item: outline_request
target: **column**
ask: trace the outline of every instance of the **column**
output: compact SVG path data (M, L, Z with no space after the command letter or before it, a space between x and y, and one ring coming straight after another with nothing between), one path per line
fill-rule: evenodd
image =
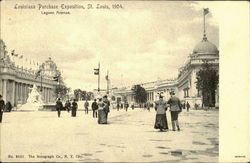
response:
M7 80L3 79L3 93L2 97L3 95L3 99L6 103L7 95Z
M24 84L25 92L25 96L24 103L27 103L28 93L28 84Z
M43 94L44 92L44 101L42 102L46 103L46 87L43 88L44 90Z
M15 99L14 106L17 106L18 96L18 84L19 83L15 82Z
M15 86L15 81L12 81L12 92L11 95L12 93L11 99L11 103L13 107L15 103L15 89L16 91Z
M48 97L48 90L49 89L45 88L45 103L47 103Z
M24 103L25 99L25 90L24 83L21 84L22 90L22 103Z
M46 100L47 98L46 102L48 103L49 99L49 88L47 88L46 91L46 98L47 96Z
M154 92L152 92L152 101L154 101Z
M48 88L48 104L50 101L50 88Z
M17 105L20 100L20 83L17 83Z

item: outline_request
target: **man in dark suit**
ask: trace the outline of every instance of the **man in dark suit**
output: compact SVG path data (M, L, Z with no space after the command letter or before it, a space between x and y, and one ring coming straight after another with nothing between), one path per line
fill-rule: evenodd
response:
M170 105L171 119L172 123L172 127L173 131L175 131L175 127L177 127L177 130L180 131L180 129L178 119L178 115L182 110L182 108L181 103L179 98L175 96L175 94L173 91L171 92L170 93L171 96L167 103Z
M187 101L186 108L187 106L187 111L189 111L190 107L190 105Z
M110 101L107 99L107 95L105 95L104 97L103 95L104 108L105 109L103 109L106 114L106 118L108 118L108 114L110 111L110 107L109 109L110 105Z
M2 118L5 105L5 103L3 99L2 100L2 95L0 95L0 124L2 122Z
M60 118L61 110L63 107L63 105L61 101L60 102L60 98L59 97L56 103L56 109L58 114L58 118L59 116Z
M97 118L97 112L98 106L95 98L94 101L91 106L92 108L93 114L93 118Z

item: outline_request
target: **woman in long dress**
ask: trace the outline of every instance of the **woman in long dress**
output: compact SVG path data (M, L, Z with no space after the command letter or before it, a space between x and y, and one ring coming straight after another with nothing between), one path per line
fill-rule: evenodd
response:
M159 100L155 102L155 107L156 113L157 111L156 118L154 128L156 129L160 129L160 131L166 130L168 129L167 116L166 118L167 103L168 102L164 101L162 96L161 95Z
M76 117L76 113L78 106L77 101L76 103L76 99L74 99L72 103L72 117Z
M106 114L104 110L105 105L103 101L102 102L102 98L100 98L98 102L98 124L107 124L107 119Z

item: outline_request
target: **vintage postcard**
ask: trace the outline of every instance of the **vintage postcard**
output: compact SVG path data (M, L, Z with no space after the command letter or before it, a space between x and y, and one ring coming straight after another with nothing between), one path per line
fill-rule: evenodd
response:
M175 162L250 162L249 129L249 105L246 100L250 97L249 20L249 2L217 1L102 1L25 0L2 0L0 4L1 10L0 39L0 126L0 162L7 162Z

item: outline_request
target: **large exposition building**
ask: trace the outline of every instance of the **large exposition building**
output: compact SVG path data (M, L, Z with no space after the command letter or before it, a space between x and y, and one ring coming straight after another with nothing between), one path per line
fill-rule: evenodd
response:
M217 48L213 43L209 42L205 34L204 35L202 41L197 44L194 48L192 54L190 54L188 60L184 66L179 69L179 74L177 78L173 79L169 79L151 82L139 84L146 89L147 93L147 101L152 102L158 99L159 93L162 93L165 99L167 99L170 97L169 92L171 91L175 91L176 95L180 98L182 102L187 101L191 104L192 108L195 104L202 105L202 100L201 93L196 87L196 74L200 69L205 59L209 63L213 65L215 69L219 70L219 52ZM113 90L113 94L118 97L125 97L129 103L134 102L134 97L132 89L131 91L132 86L126 87L115 89ZM215 95L215 106L218 106L219 102L219 93L217 88Z
M55 89L58 83L52 78L59 72L55 63L50 58L43 63L42 62L43 68L42 75L36 78L36 74L38 71L40 64L30 61L24 60L23 56L17 56L16 54L10 53L6 50L6 46L2 39L0 42L0 93L5 101L9 101L14 107L18 104L22 104L26 103L29 93L34 84L36 85L41 92L43 102L46 103L55 102Z

